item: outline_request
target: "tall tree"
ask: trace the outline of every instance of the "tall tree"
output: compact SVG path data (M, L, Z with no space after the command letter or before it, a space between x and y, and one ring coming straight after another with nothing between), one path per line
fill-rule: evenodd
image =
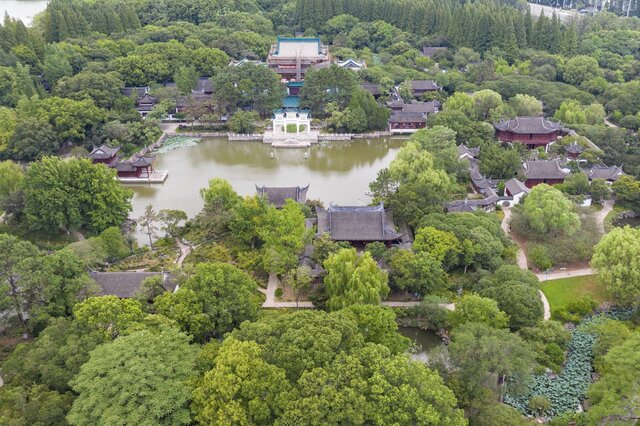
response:
M358 255L355 249L343 249L338 252L329 256L324 263L327 274L324 279L325 288L328 296L327 307L331 310L337 310L355 304L378 304L386 297L389 292L387 273L379 268L368 251Z
M75 401L67 418L71 425L104 424L126 424L189 425L192 421L188 406L191 399L192 385L188 379L194 375L196 348L189 345L189 337L173 329L167 327L157 332L142 331L121 337L112 342L100 346L90 353L89 361L81 367L80 372L72 381L72 387L79 395Z
M152 252L154 250L153 245L153 240L157 235L158 228L156 223L159 219L158 213L154 210L152 205L150 204L145 207L144 213L138 220L138 224L149 239L149 245Z

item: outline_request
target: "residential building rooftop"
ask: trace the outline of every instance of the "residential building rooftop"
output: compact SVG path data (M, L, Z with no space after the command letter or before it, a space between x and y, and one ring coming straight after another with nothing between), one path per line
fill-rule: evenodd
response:
M280 208L284 206L287 198L299 203L304 204L306 200L306 196L309 186L301 187L298 186L294 187L276 187L256 186L257 195L266 197L268 201L276 207Z
M382 203L376 206L342 206L330 205L328 209L317 209L318 221L318 234L329 233L332 240L341 241L367 242L376 241L392 241L401 239L401 234L397 232L391 212L385 210Z

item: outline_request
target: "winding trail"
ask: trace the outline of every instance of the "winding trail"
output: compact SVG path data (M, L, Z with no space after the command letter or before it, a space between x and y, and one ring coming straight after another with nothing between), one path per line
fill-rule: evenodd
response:
M181 240L179 238L175 238L176 242L180 250L180 255L178 259L176 261L176 265L177 263L178 267L182 267L182 265L185 259L191 251L193 247L192 246L183 244Z
M524 270L528 270L528 265L526 256L520 242L513 238L512 239L518 246L518 250L516 255L517 259L517 263L518 267ZM509 224L511 217L511 208L507 208L503 210L504 216L501 226L506 235L510 236L510 228ZM551 319L551 311L550 306L545 294L539 289L539 293L544 309L544 313L543 317L545 321ZM538 278L542 281L540 277L538 274Z
M605 235L604 222L607 215L613 210L614 202L613 200L605 200L603 204L603 208L598 212L596 213L595 217L599 227L600 231Z

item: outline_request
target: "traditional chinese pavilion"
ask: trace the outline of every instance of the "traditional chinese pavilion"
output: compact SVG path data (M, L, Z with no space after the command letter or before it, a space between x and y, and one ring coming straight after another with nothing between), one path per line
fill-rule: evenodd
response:
M144 156L138 157L130 161L118 161L115 166L116 170L118 173L118 177L123 178L150 178L153 171L153 163L155 159L155 156Z
M391 212L386 211L382 203L376 206L342 206L330 205L328 209L317 209L318 223L318 235L329 234L331 239L335 241L346 241L358 246L377 241L389 244L401 242L402 234L398 233Z
M118 153L122 147L110 147L104 144L99 147L93 149L92 151L88 156L94 164L104 164L108 167L114 167L118 159Z
M413 133L421 129L426 127L426 115L418 112L395 111L392 114L388 121L389 129L390 132L396 134L404 134Z
M294 187L276 187L256 186L257 195L265 197L273 205L277 208L281 208L285 205L287 198L299 203L304 204L306 200L306 196L309 186L301 187L298 186Z
M569 174L569 173L561 168L557 159L555 160L527 160L524 164L524 174L526 179L524 183L527 188L532 188L537 185L543 183L551 185L562 183Z
M327 46L322 44L319 38L289 37L278 37L275 45L272 46L267 59L267 65L282 77L282 79L289 81L302 81L307 70L313 67L321 67L330 65L328 50Z
M499 140L503 142L517 142L523 144L529 149L535 149L539 147L543 147L547 149L549 144L553 143L559 138L568 134L568 130L562 127L560 123L548 120L543 117L516 117L515 119L503 121L494 125Z

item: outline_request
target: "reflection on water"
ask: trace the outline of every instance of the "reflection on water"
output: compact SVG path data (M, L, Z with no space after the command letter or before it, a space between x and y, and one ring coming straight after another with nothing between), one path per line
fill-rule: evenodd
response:
M268 145L257 142L231 141L224 139L212 139L204 140L195 146L180 148L158 156L154 168L169 170L169 176L165 183L160 185L129 185L134 191L132 219L141 216L147 204L152 204L156 210L172 208L184 210L191 218L200 211L203 204L198 191L207 185L209 179L219 177L228 180L240 195L251 195L255 193L255 185L282 186L309 185L308 199L321 199L326 204L333 202L340 204L365 205L371 201L367 194L369 182L375 179L378 171L390 163L403 143L401 139L382 138L347 142L326 142L307 149L274 149Z
M425 330L415 327L406 327L400 326L398 329L399 333L406 337L410 338L415 344L417 349L417 352L411 354L414 360L425 362L428 360L428 353L433 349L443 344L442 339L436 335L434 331Z

